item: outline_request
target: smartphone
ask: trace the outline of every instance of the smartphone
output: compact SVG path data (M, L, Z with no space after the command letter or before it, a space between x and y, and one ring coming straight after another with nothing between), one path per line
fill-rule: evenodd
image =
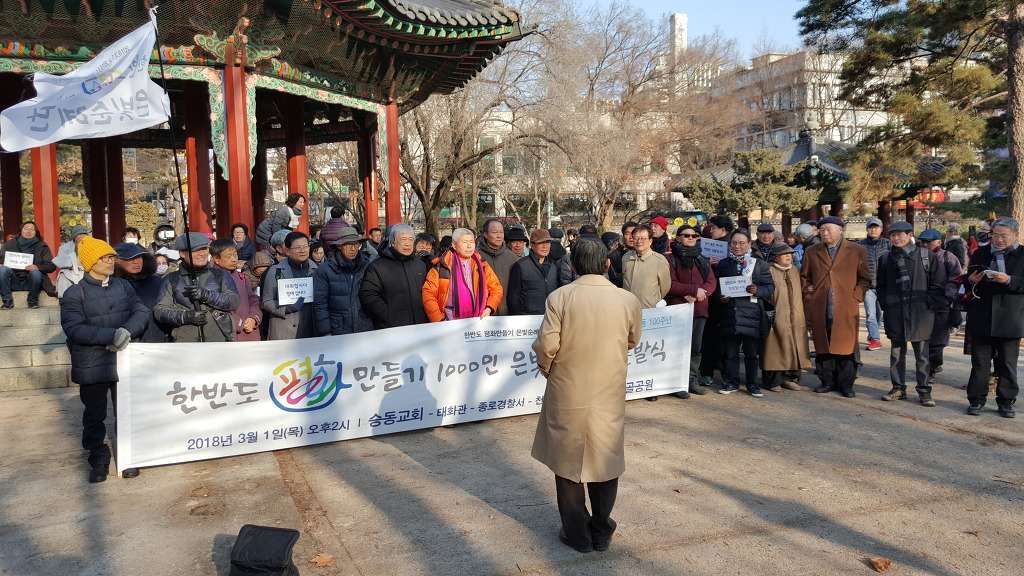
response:
M968 273L971 274L988 271L988 267L983 265L977 264L968 266Z

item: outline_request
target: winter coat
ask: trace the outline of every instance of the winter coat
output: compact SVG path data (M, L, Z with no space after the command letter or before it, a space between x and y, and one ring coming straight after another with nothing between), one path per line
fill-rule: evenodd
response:
M667 233L666 233L661 236L652 238L651 250L659 254L664 254L668 252L670 239Z
M53 258L53 265L60 270L57 277L56 285L57 297L61 298L68 287L76 284L84 277L85 273L78 256L77 251L77 246L73 240L60 245L57 256Z
M602 276L587 275L552 293L545 304L545 315L537 338L532 347L536 353L538 366L547 379L544 400L539 417L531 453L533 457L547 466L555 475L577 482L601 482L620 477L625 470L624 445L625 389L628 351L638 344L641 336L642 308L635 296L618 288Z
M881 255L887 253L892 247L891 241L881 237L874 240L867 238L858 241L858 244L864 246L867 252L868 268L871 279L869 289L876 289L878 283L877 264Z
M245 274L233 270L221 269L228 278L232 281L232 285L239 296L239 306L231 313L235 331L234 341L261 341L261 332L258 327L262 324L263 316L260 299L252 289ZM256 328L247 334L244 330L244 324L250 317L256 320Z
M775 308L775 320L770 332L766 337L761 348L762 371L797 371L810 365L808 337L799 270L795 265L786 270L782 270L772 264L769 270L776 288L770 300Z
M72 368L72 381L80 385L118 381L117 364L117 354L106 349L108 345L113 344L116 330L123 327L131 333L133 340L145 333L150 313L129 283L116 277L109 277L105 283L87 275L77 285L66 292L60 303L61 324L70 348Z
M851 355L855 352L859 337L859 319L865 292L870 285L870 277L865 246L843 239L839 246L836 259L832 261L824 241L806 248L801 278L805 311L813 333L815 351L820 354ZM833 321L831 336L827 328L827 315L828 295L831 287L834 295Z
M622 288L622 262L624 254L629 250L621 245L610 251L608 257L610 264L608 274L609 280L613 282L618 287Z
M751 297L734 297L723 303L721 310L720 323L721 334L728 336L734 335L760 339L765 336L766 325L762 322L765 309L765 299L771 298L775 290L775 284L766 261L754 257L754 269L750 279L757 288L756 294ZM718 279L742 275L740 264L731 258L720 260L716 270ZM752 303L752 297L757 299Z
M487 262L503 288L502 298L496 311L498 315L508 315L507 297L509 282L510 271L512 267L519 259L506 245L502 245L497 251L488 246L485 240L481 238L477 246L477 251L483 261Z
M513 264L510 271L508 285L508 313L512 315L538 315L544 313L545 302L549 295L560 286L559 278L562 262L546 258L542 265L534 252Z
M144 333L137 340L144 343L159 343L166 342L170 329L157 321L153 311L161 295L161 290L164 278L155 275L157 264L154 256L147 252L142 254L143 267L139 274L129 276L120 265L115 265L115 276L129 282L144 305L150 311L148 315L148 325Z
M274 214L266 218L258 225L256 233L256 242L264 246L269 246L271 237L277 232L283 229L287 229L292 230L289 226L294 212L292 207L285 205L277 209Z
M239 248L236 244L237 255L239 262L248 262L255 254L257 250L255 242L250 238L247 235Z
M942 248L956 257L960 264L961 270L965 270L968 260L967 247L962 237L958 236L954 236L946 239Z
M267 340L288 340L315 337L315 322L313 310L313 302L306 301L298 312L286 312L287 305L280 305L278 299L278 280L284 280L296 278L288 257L266 270L261 291L261 305L267 325ZM308 277L313 277L318 267L316 263L310 259L306 261L308 265ZM318 296L314 290L314 301Z
M911 286L909 297L898 287L899 269L891 251L880 256L878 264L878 284L876 288L878 299L884 313L884 324L886 335L891 341L908 342L926 341L930 339L934 325L935 311L945 309L945 283L946 273L941 263L936 260L935 255L926 249L909 245L910 251L907 255L907 270L910 276ZM926 251L928 258L928 266L926 271L921 252Z
M197 279L198 285L211 291L212 295L209 303L200 304L199 309L207 311L208 321L203 327L203 336L205 342L220 342L234 340L233 320L230 313L238 308L240 300L233 283L221 269L208 265L199 270ZM179 269L165 276L160 289L161 295L153 311L157 321L171 328L171 340L177 342L199 342L199 327L185 323L185 313L196 308L184 293L185 287L192 282L193 274L183 262Z
M58 269L53 262L51 250L40 237L32 248L33 259L32 264L37 266L42 275L42 291L51 296L56 296L56 289L49 275ZM17 241L20 236L15 236L5 243L0 250L0 265L3 265L6 252L22 252ZM29 278L29 272L24 270L12 270L14 277L23 282Z
M444 255L435 259L432 267L427 273L422 290L423 307L429 320L433 322L445 321L445 308L449 296L451 275L458 272L453 271L453 261L459 258L453 249ZM491 309L492 313L496 312L503 295L502 285L486 261L482 261L482 269L484 274L485 302L486 307ZM475 290L479 280L479 271L474 263L472 267L472 284ZM445 270L448 274L441 274L441 270Z
M671 287L671 275L666 257L652 249L640 256L632 249L623 256L623 288L631 292L636 296L644 308L652 308L667 295Z
M707 318L709 314L709 300L714 292L717 285L716 275L709 265L708 278L703 278L699 268L695 265L689 268L684 267L680 257L671 254L666 257L669 264L671 283L669 291L665 298L667 305L682 304L686 303L685 296L696 297L698 288L703 288L708 296L705 300L694 302L694 318Z
M413 254L407 256L397 252L392 248L387 248L380 252L379 258L373 260L366 270L359 292L359 298L365 312L371 319L375 329L379 329L427 323L428 319L423 306L422 289L427 273L427 265Z
M359 296L360 287L367 269L371 263L369 257L358 251L355 260L346 261L340 251L334 251L326 256L314 275L314 293L316 297L313 304L316 336L348 334L373 330L373 323L364 311Z
M977 298L969 300L966 333L974 335L1003 338L1024 338L1024 247L1019 247L1004 256L1004 263L1011 282L1002 284L986 277L972 288ZM990 248L979 248L972 256L970 263L995 268L994 258Z

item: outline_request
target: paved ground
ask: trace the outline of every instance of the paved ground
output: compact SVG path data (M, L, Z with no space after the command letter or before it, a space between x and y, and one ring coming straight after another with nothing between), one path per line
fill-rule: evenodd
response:
M938 408L923 408L915 401L884 403L877 398L889 389L886 350L866 354L856 399L802 392L767 393L762 400L739 394L631 402L627 408L627 466L614 516L620 525L609 552L580 554L558 543L553 477L528 455L536 419L535 415L278 452L143 470L140 478L89 485L78 439L81 408L74 389L0 394L0 487L0 575L227 575L228 552L241 525L249 523L297 528L303 532L293 555L302 575L513 574L642 574L646 575L871 574L868 558L885 556L894 562L887 574L1019 575L1024 561L1024 417L1012 421L998 417L993 407L980 418L963 415L968 364L954 350L935 390ZM317 567L308 562L319 553L337 558L333 567Z

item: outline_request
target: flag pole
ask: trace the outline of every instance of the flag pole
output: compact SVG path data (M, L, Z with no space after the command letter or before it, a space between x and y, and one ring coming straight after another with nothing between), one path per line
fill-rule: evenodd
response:
M184 199L182 179L176 144L177 138L173 118L173 112L168 117L168 123L170 131L172 152L180 206L183 222L185 239L191 266L192 248L188 218L188 213ZM169 95L164 68L164 59L156 17L158 5L148 9L151 22L155 30L156 48L160 72L160 83L165 93ZM205 342L204 325L197 325L199 342ZM190 275L192 285L198 285L198 275ZM193 301L193 305L196 311L201 311L199 301Z

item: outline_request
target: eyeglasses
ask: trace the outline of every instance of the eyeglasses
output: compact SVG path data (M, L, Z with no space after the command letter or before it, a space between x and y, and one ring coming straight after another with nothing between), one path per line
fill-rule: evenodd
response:
M683 237L684 238L698 238L702 237L698 234L680 234L679 236Z
M296 250L299 251L308 250L311 248L310 247L307 243L306 245L293 245L288 249L292 250Z
M636 236L634 237L633 238L634 242L646 242L652 240L648 237L644 237Z
M732 241L730 244L733 246L744 246L750 244L750 242L748 241Z
M100 257L98 260L107 263L112 263L116 261L117 260L117 256L113 255L107 255Z

